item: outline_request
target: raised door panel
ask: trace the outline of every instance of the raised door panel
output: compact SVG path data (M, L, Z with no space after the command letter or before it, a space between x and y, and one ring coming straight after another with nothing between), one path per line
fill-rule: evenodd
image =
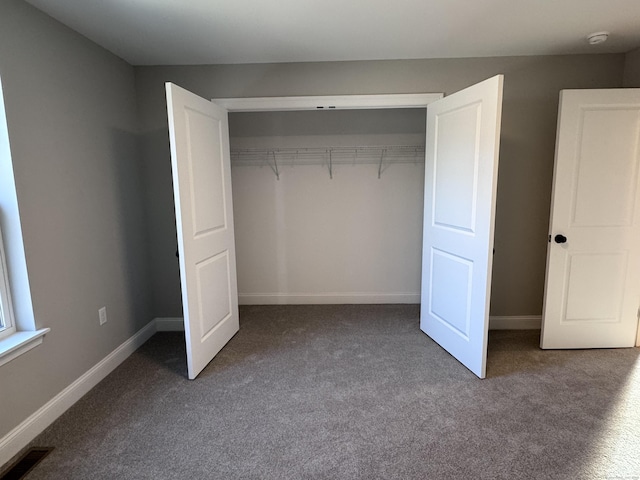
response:
M221 322L229 318L232 314L231 284L232 278L230 271L229 252L225 251L221 253L196 264L197 278L197 293L199 325L199 333L201 341L206 341L207 337L213 333L216 326Z
M203 235L218 229L226 227L226 198L224 185L223 156L221 140L223 134L220 120L198 111L185 109L188 148L188 165L192 210L193 236ZM192 140L197 138L202 140L196 142Z
M433 222L436 227L448 228L464 232L471 233L475 232L479 151L480 119L480 103L474 103L435 116L436 125L434 161L433 210Z
M572 207L571 226L588 227L627 226L633 221L638 171L638 130L640 123L640 110L631 108L618 108L610 110L588 107L581 110L577 154L574 171L575 196Z
M465 341L469 341L471 316L471 290L473 279L473 262L469 260L432 247L431 254L431 272L429 286L429 298L428 302L429 312L434 319L459 336Z

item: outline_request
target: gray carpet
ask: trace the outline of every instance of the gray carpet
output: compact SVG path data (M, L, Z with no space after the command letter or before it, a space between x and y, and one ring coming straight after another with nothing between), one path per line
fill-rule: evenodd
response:
M187 381L183 337L176 333L159 333L36 439L34 444L56 448L27 479L561 479L640 479L640 370L638 349L574 351L539 351L539 331L492 332L489 345L488 379L480 381L419 330L417 306L278 306L241 308L241 330L195 381Z

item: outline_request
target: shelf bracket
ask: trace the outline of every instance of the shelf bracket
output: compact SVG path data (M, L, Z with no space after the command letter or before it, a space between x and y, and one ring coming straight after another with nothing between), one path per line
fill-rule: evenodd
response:
M378 171L378 179L382 178L381 177L381 174L383 170L383 163L386 152L386 149L382 149L380 157L380 159Z
M280 180L279 171L279 170L276 157L275 150L270 153L272 153L273 161L273 166L271 166L272 169L275 174L278 181Z
M332 164L332 150L330 149L328 150L329 156L329 175L330 179L333 179Z

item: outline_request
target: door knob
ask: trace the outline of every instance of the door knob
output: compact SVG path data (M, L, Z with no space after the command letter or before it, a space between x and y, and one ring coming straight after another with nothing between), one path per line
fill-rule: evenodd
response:
M567 242L567 237L561 234L557 234L554 238L554 241L559 244L562 244Z

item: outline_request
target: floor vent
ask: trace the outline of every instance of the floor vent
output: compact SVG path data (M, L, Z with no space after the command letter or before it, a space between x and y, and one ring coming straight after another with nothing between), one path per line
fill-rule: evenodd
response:
M23 478L43 459L53 450L53 447L49 448L45 447L35 447L30 449L11 466L0 478L0 480L19 480Z

